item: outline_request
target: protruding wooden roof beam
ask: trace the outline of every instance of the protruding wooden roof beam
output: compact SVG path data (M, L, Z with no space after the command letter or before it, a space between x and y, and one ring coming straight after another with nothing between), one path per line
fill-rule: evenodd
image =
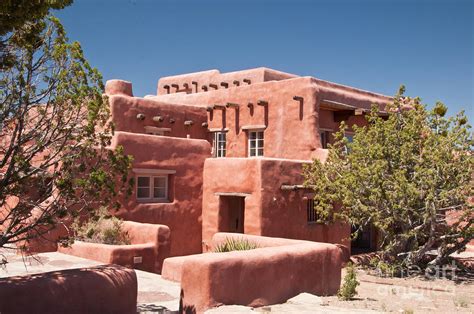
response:
M294 191L302 189L309 189L303 185L292 185L284 184L282 185L281 186L281 190L292 191Z
M226 106L225 105L221 105L215 104L213 107L214 110L226 110Z
M161 116L155 116L151 119L156 122L163 122L164 120L165 119Z
M260 106L267 106L268 104L268 102L264 100L258 100L257 104Z
M240 105L235 103L230 103L229 101L226 105L226 108L233 108L238 109Z
M251 84L251 80L249 79L243 79L243 82L249 84L250 85Z
M219 84L225 88L228 88L229 86L230 85L226 82L221 82L221 84Z
M198 90L198 82L196 81L192 81L191 84L195 86L195 91L197 94Z

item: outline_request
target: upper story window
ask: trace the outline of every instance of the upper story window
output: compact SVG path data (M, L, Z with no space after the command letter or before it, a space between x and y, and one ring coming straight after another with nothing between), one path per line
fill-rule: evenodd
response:
M215 132L214 134L214 138L213 147L214 157L225 157L226 155L226 132Z
M249 131L248 134L248 149L249 157L259 157L264 156L264 131L262 130L255 130L253 131Z

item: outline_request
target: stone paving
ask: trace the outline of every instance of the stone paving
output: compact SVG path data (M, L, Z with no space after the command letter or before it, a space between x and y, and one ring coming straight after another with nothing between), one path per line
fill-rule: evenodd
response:
M33 274L68 269L80 268L101 265L102 263L65 254L54 252L37 254L33 257L24 257L4 251L2 252L6 257L9 263L4 267L0 269L0 277L4 277ZM162 279L160 275L137 270L136 271L138 283L138 311L144 313L169 313L177 312L179 307L180 284Z

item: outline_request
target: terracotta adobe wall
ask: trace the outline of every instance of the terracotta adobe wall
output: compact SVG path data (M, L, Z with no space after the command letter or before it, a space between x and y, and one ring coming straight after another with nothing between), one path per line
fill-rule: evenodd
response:
M327 225L313 222L308 223L307 211L308 199L311 199L314 195L312 191L308 189L300 189L295 191L285 190L281 190L281 185L301 185L304 181L302 174L302 167L304 163L284 160L272 160L262 159L260 164L261 166L261 184L262 188L261 197L261 202L262 206L261 213L261 234L266 236L288 238L340 244L344 245L347 251L346 254L350 254L350 225L339 223L334 223Z
M209 135L207 128L207 124L202 124L207 122L207 113L205 108L193 106L172 104L141 98L118 95L110 95L109 100L111 110L112 120L114 122L116 131L120 131L145 134L149 131L148 127L157 128L163 131L165 136L186 138L187 137L198 139L208 139ZM185 125L185 121L192 121L192 125ZM140 115L143 115L143 120L136 117Z
M232 304L252 306L259 306L280 303L302 292L306 292L318 295L328 295L335 294L339 288L341 275L341 251L336 245L303 241L295 241L287 242L283 239L277 239L270 248L264 245L270 243L271 239L264 239L259 242L259 237L246 235L226 234L222 236L254 241L261 244L266 243L261 247L253 250L206 254L190 256L182 263L180 311L201 313L210 308L225 304Z
M315 78L312 78L317 85L319 90L320 99L325 99L351 105L360 108L370 109L372 104L376 104L381 105L382 109L388 103L392 101L392 97L344 85L319 79Z
M225 105L229 103L239 104L239 109L229 108L224 110L216 109L209 113L209 130L216 130L223 129L227 130L227 157L247 157L247 132L243 129L266 126L265 133L265 157L273 157L295 159L309 159L314 156L316 149L320 146L317 134L318 123L316 107L316 90L315 86L310 78L296 78L282 81L273 81L235 88L204 93L186 95L175 99L170 95L167 101L178 102L202 106ZM303 105L293 99L294 95L304 97ZM266 101L268 105L258 106L260 100ZM159 100L166 100L166 96L152 98ZM250 102L251 107L247 107Z
M237 87L245 85L249 85L262 82L274 80L282 80L295 77L297 76L295 75L262 67L258 68L233 72L221 73L217 70L212 70L172 76L164 77L160 78L157 89L157 95L165 95L171 93L198 93L220 89L224 89Z
M115 132L113 146L123 145L125 154L133 155L134 159L132 168L137 169L165 170L176 171L168 176L168 202L160 202L144 203L137 201L135 192L129 198L121 197L122 209L116 215L126 220L148 223L167 225L171 230L171 247L170 252L171 256L201 253L201 223L203 170L205 158L210 157L210 143L204 140L177 138L121 132Z
M339 224L326 225L307 222L307 199L312 197L309 190L302 190L290 191L281 189L282 184L297 185L303 184L303 178L301 174L303 161L263 158L216 158L206 160L204 168L203 203L203 219L202 217L204 251L209 250L212 236L217 232L222 232L222 214L225 210L222 205L222 197L226 195L236 195L240 193L245 199L244 222L244 233L247 234L309 240L321 242L337 243L345 245L347 250L351 250L348 240L350 233L350 226Z
M247 195L245 198L245 218L244 233L248 234L261 235L261 202L260 159L256 158L214 158L206 160L204 168L202 215L202 229L203 251L209 250L212 237L215 233L221 231L220 224L222 224L220 216L220 196L215 193L223 192L242 193Z
M125 266L151 272L161 273L162 265L165 258L169 257L170 245L170 230L167 226L161 225L140 223L129 221L124 221L122 225L123 230L129 234L131 245L113 245L76 241L69 247L59 247L58 251L63 253L107 263ZM136 264L133 257L141 257L142 261Z
M23 276L9 277L0 279L0 313L110 313L125 314L136 313L137 297L137 279L134 271L117 265L107 265L90 268L74 269Z
M379 103L382 107L391 99L388 97L308 77L300 77L277 81L264 82L228 89L224 89L194 94L174 94L151 97L151 99L201 106L225 105L231 103L240 105L238 112L234 107L224 109L218 108L209 113L209 127L213 132L220 129L227 130L227 157L247 157L247 132L243 129L253 126L265 126L265 157L271 157L293 159L310 159L318 156L317 149L321 147L318 131L320 127L337 131L339 123L334 121L334 112L324 109L319 109L323 100L327 100L365 109L370 108L373 103ZM350 116L348 123L363 125L365 121L364 116ZM259 99L268 102L268 106L258 106ZM303 101L295 100L294 96L302 97ZM249 102L252 106L248 107Z

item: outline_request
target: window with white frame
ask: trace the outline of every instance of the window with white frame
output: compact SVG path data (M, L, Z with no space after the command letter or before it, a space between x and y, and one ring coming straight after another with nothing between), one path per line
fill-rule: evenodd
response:
M256 130L252 131L248 131L248 153L249 157L257 157L264 156L264 131L262 130Z
M137 176L137 187L136 194L137 200L144 201L164 201L168 200L168 175L145 175L141 174Z
M213 147L214 157L225 157L226 155L226 132L215 132L214 134L214 138Z

